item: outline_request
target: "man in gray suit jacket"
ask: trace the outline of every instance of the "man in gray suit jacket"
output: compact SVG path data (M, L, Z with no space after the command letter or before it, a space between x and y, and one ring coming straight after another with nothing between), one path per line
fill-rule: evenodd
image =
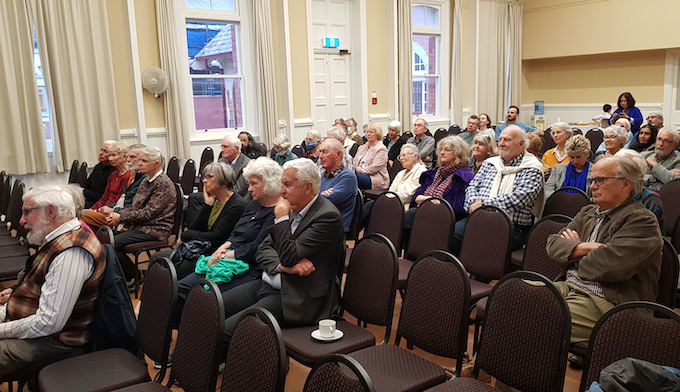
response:
M339 308L340 290L340 273L344 260L344 231L340 213L329 199L319 197L320 177L318 167L310 160L302 158L284 163L281 192L282 198L275 207L275 223L268 229L269 234L258 249L256 260L264 271L261 279L236 287L223 293L225 308L225 341L229 342L239 317L246 308L261 307L270 311L283 327L307 326L316 324L319 320L331 317Z
M675 151L679 144L680 140L680 132L667 128L662 128L658 133L654 151L643 152L642 155L646 160L648 167L647 173L644 176L644 186L654 191L658 192L663 186L669 182L680 179L680 155Z

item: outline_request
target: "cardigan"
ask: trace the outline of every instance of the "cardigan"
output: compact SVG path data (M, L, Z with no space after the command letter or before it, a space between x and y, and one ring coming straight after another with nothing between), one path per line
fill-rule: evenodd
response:
M455 214L457 222L468 216L464 206L466 191L468 185L474 176L469 167L462 167L453 174L453 179L449 188L444 194L443 197L451 206ZM439 166L428 170L423 173L420 178L420 186L412 197L410 204L410 209L418 205L415 202L416 197L424 194L427 189L433 182Z
M361 145L358 150L354 158L354 164L357 168L362 167L365 172L371 179L371 189L388 189L390 182L387 166L387 149L382 142L375 142L372 147L369 143ZM363 166L360 164L363 157L365 157Z
M187 242L193 240L210 241L211 246L205 253L212 253L218 249L220 245L226 241L242 214L246 206L246 202L242 196L234 192L230 198L225 203L215 223L208 230L208 222L213 206L204 203L203 207L194 221L190 225L188 230L183 232L181 236L182 242Z
M119 231L138 230L154 237L161 241L165 240L170 236L174 222L174 215L177 207L177 199L176 188L172 181L165 173L161 173L153 182L149 182L149 178L143 180L135 196L131 207L120 212L120 220Z
M104 206L115 205L118 200L127 187L131 172L127 171L121 176L117 170L109 175L104 193L100 199L90 208L96 210L99 208Z

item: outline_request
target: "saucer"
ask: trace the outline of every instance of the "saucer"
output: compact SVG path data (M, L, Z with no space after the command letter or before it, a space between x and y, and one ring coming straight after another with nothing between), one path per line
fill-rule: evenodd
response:
M330 337L322 337L318 329L312 332L311 335L315 340L327 342L338 340L344 336L344 333L341 331L336 329L334 336Z

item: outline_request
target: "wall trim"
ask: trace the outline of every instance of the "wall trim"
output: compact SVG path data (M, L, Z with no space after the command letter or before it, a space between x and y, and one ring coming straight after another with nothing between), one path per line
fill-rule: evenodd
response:
M315 122L313 118L301 118L299 119L294 119L293 123L295 128L300 127L310 127L315 125Z
M528 13L539 12L558 9L588 5L596 3L608 2L611 0L573 0L573 1L560 4L553 4L527 9L525 7L524 13Z
M138 132L136 128L131 128L127 129L120 129L119 132L121 138L137 138L138 134Z
M392 120L392 117L390 113L382 113L378 114L369 114L368 116L369 122L388 122Z

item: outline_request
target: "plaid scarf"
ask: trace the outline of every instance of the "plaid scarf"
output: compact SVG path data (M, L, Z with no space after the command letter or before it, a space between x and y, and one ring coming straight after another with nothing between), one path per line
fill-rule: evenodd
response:
M431 185L425 190L424 195L427 196L442 198L445 192L450 188L453 178L454 173L461 167L454 165L448 166L440 166L437 171L434 179Z

